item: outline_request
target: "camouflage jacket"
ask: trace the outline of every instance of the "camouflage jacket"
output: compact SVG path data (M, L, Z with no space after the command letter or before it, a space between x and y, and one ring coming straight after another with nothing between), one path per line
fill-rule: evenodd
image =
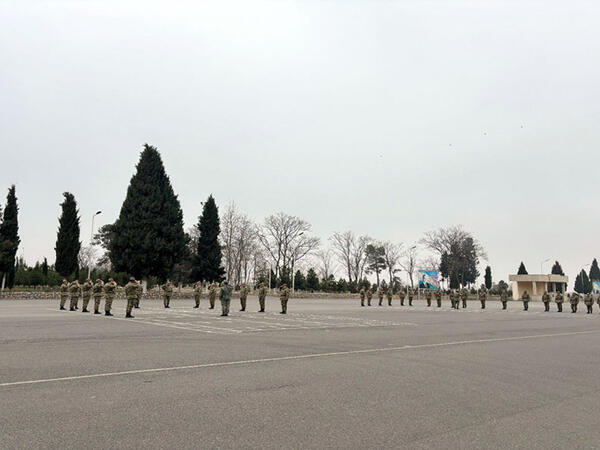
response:
M104 284L102 282L98 282L98 280L93 286L93 291L94 297L101 297L103 293Z
M91 296L93 285L91 282L86 282L82 285L81 290L82 288L82 295L84 299L89 299Z
M570 304L577 305L579 302L579 295L577 293L573 293L570 298Z
M364 300L366 295L365 289L363 288L362 288L359 293L360 295L361 300Z
M289 295L290 297L289 290L286 288L280 290L280 300L285 301L289 300Z
M500 298L502 302L506 302L508 299L508 294L506 290L502 290L500 296Z
M126 284L125 289L125 294L127 299L130 300L134 299L133 300L137 299L138 289L138 284L135 282L131 281Z
M81 294L81 288L78 282L72 282L69 287L69 291L72 297L79 297Z
M442 298L442 294L441 289L436 289L434 294L436 299L439 300Z
M369 288L366 292L367 299L370 300L371 300L373 295L373 291L370 289Z
M209 296L211 299L215 299L217 295L217 286L214 284L212 284L209 289Z
M259 298L263 299L266 298L267 292L267 287L265 286L263 286L259 288L258 294Z
M163 294L168 295L172 295L173 293L173 286L171 283L167 283L162 286Z
M550 302L550 296L546 291L542 296L542 302L546 303Z
M104 285L104 292L106 296L106 297L110 299L115 297L116 293L117 286L116 282L112 281L113 282L109 282Z
M593 305L594 301L594 300L591 294L588 293L584 298L584 304L588 306Z
M526 291L522 296L522 301L525 302L529 302L530 300L530 296Z
M467 289L463 288L460 292L460 299L463 300L467 300L468 296L468 292Z
M201 283L196 283L194 286L194 294L198 295L202 294L203 290L203 287Z
M428 300L431 300L432 296L432 294L430 290L426 290L425 294L425 298Z
M69 292L69 284L67 283L62 283L60 287L60 292L61 296L67 296Z
M478 294L479 298L479 300L486 300L487 298L487 291L484 289L480 289Z
M564 298L562 294L560 292L555 295L555 300L554 298L555 303L562 303L564 302Z
M242 299L246 299L249 293L249 288L246 286L242 286L240 290L240 298Z
M232 292L232 287L228 285L224 285L220 287L219 299L222 300L231 300Z

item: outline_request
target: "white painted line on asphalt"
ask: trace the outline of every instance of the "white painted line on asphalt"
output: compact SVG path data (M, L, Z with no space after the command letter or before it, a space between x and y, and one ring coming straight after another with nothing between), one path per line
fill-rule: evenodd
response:
M367 354L442 347L472 344L522 340L555 337L560 337L600 333L600 329L584 331L509 337L446 342L429 344L409 345L397 347L380 348L308 354L280 357L200 364L192 365L122 371L54 378L0 383L0 387L6 387L47 383L53 382L68 381L116 376L186 370L243 365L284 361L342 356L361 354Z

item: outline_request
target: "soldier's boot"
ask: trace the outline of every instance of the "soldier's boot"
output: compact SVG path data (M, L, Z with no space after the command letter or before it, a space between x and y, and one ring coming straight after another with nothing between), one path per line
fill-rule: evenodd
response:
M240 311L243 312L245 311L246 307L246 300L241 300L241 307Z
M129 313L124 317L129 318L136 318L130 314L132 313Z
M64 308L64 303L63 305L61 301L61 304L59 310L66 310L65 306Z
M392 300L390 299L388 299L388 306L392 306Z
M113 314L109 311L105 311L105 316L113 316Z
M94 314L97 314L95 315L100 314L101 314L99 310L97 308L94 312Z
M404 306L404 301L405 300L401 299L400 304L402 306Z
M485 301L481 301L481 309L485 309Z
M378 306L382 306L382 299L380 299L378 305Z
M365 300L361 300L361 307L364 307L365 306L364 301Z
M368 305L366 306L371 306L371 301L368 301Z
M409 306L412 306L412 299L409 299Z
M431 301L429 300L427 300L427 306L430 307L431 307Z

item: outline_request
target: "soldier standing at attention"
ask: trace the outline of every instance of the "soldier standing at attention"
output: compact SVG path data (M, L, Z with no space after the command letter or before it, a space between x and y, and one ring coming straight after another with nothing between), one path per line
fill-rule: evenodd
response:
M281 314L287 314L287 306L290 295L286 284L283 284L280 289L280 297L281 305L282 309Z
M65 310L64 306L69 296L69 285L66 279L63 279L62 283L59 289L60 295L60 310Z
M562 309L564 299L562 294L561 292L557 292L555 296L555 302L557 305L557 310L558 312L562 312L563 311L563 307Z
M402 288L401 288L399 293L400 303L401 306L405 306L404 305L406 294L405 290Z
M366 293L367 299L367 306L371 306L371 302L373 294L372 288L370 287L369 287Z
M109 282L104 285L105 303L105 316L112 316L111 309L113 301L116 295L117 283L111 278L109 278Z
M384 296L384 291L382 287L380 285L377 291L379 302L379 306L382 306L382 304Z
M267 292L267 290L266 286L264 282L260 282L259 289L258 293L260 309L259 312L265 312L265 304Z
M462 308L467 308L468 291L467 289L463 287L460 292L460 298L462 301Z
M249 289L246 283L242 283L240 290L240 299L241 307L240 311L242 311L242 312L246 310L247 298L249 293Z
M572 313L576 313L577 312L577 308L579 301L579 294L575 292L573 293L572 293L570 297L570 301L572 312Z
M449 296L449 297L451 304L451 308L453 309L457 309L456 306L457 298L456 293L454 289L450 289Z
M527 311L528 309L528 305L530 300L530 296L527 291L524 291L522 295L522 300L524 307L524 311Z
M428 289L427 288L425 295L428 307L431 307L432 295L430 290Z
M441 308L442 304L442 293L441 288L437 288L439 289L436 289L435 294L434 293L436 300L438 309L439 308Z
M546 289L542 296L542 302L544 303L545 311L545 312L549 312L550 298L550 296Z
M85 313L90 312L86 309L89 303L91 297L93 285L90 279L87 279L85 283L82 286L82 312Z
M364 307L365 305L365 298L366 292L365 294L365 289L363 286L360 290L360 294L361 306Z
M78 280L74 280L70 285L69 287L70 297L70 311L74 311L78 309L78 301L81 294L81 288L79 284Z
M199 308L200 304L200 300L203 288L202 282L198 281L194 284L193 290L194 292L194 296L195 304L194 308Z
M102 298L104 285L103 281L101 279L97 279L96 283L93 285L94 307L94 314L100 314L99 310L100 306L100 303Z
M386 295L388 303L388 306L392 306L393 292L393 290L391 286L387 289Z
M134 304L134 308L139 309L140 305L140 303L143 293L143 288L142 284L140 280L136 280L137 287L136 294L136 300Z
M222 284L220 290L219 297L221 304L222 308L222 312L221 316L224 317L228 316L229 312L232 293L232 287L228 283L226 279Z
M413 296L414 298L414 292L412 288L413 287L408 287L407 294L408 298L409 306L412 306Z
M600 308L600 296L598 296L596 300L596 302Z
M587 309L587 314L592 314L593 310L593 306L594 300L591 293L587 293L584 298L584 304L586 305Z
M125 318L134 318L131 313L134 306L137 300L138 288L138 284L133 276L131 277L129 282L125 285L125 293L127 301L126 309L126 313Z
M217 293L217 284L214 282L210 285L209 290L209 301L210 305L209 309L213 309L215 308L215 304Z
M482 285L479 291L479 299L481 303L481 309L485 309L487 296L487 290L485 286L483 285Z
M501 290L500 299L502 303L502 309L505 310L507 309L508 294L506 290L504 288Z
M170 308L170 302L173 292L173 286L169 279L162 287L163 293L163 298L164 308Z

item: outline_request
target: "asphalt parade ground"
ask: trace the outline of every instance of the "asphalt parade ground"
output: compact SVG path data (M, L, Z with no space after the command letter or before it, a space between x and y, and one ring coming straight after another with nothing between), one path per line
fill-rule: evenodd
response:
M597 305L591 316L580 303L577 315L569 312L543 312L542 303L533 302L525 313L520 302L509 302L508 311L502 311L499 302L490 301L483 312L478 301L470 301L467 310L452 311L446 299L441 310L419 301L412 307L398 305L361 307L357 299L290 299L287 316L280 315L278 298L268 297L266 314L259 314L257 298L249 297L247 313L238 312L239 300L232 300L232 314L226 318L219 317L220 305L212 312L203 298L200 309L193 309L193 300L173 300L169 310L163 309L160 301L143 301L133 320L124 318L125 301L114 301L113 318L58 310L58 301L0 301L0 448L79 448L320 448L400 448L413 449L530 448L599 448L600 440L600 314Z

